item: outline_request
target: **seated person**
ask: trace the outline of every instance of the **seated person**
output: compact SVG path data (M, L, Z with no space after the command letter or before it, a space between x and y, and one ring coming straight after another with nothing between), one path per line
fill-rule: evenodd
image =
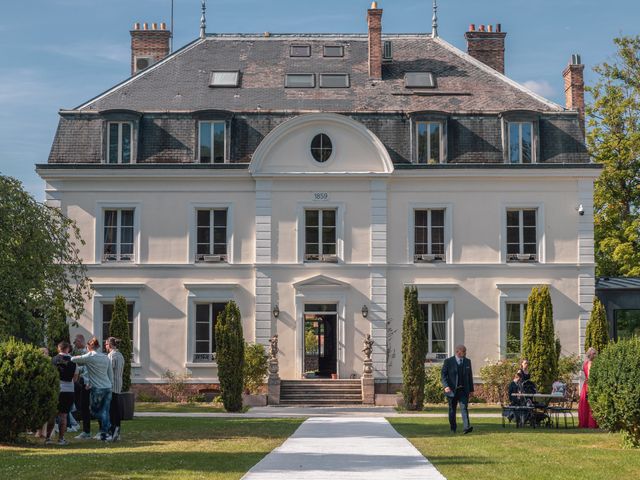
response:
M566 394L566 388L567 390L566 384L558 380L552 384L552 390L551 394L564 397Z
M523 397L514 396L514 394L523 393L523 376L520 370L515 375L515 376L512 382L510 383L508 391L510 403L511 406L519 406L523 405Z

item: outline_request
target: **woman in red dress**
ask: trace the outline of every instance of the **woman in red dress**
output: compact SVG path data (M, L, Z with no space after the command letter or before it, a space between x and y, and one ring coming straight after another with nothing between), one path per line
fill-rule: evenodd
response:
M579 424L579 428L598 428L598 425L592 415L592 412L588 400L588 381L591 365L597 354L597 351L593 348L589 348L586 354L587 359L583 365L583 372L586 377L581 390L578 410Z

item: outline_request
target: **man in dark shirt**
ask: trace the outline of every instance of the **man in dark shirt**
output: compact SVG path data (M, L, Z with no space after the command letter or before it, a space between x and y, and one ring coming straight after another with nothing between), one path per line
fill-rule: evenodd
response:
M443 364L441 378L445 394L447 396L449 407L449 419L451 432L455 433L457 429L456 414L457 405L460 404L464 430L464 434L472 433L473 428L470 424L468 413L468 402L470 394L474 391L473 376L472 371L471 362L466 356L466 347L463 345L457 345L455 355L446 359Z
M67 445L68 443L64 438L67 427L67 416L70 411L74 401L74 380L77 375L77 367L75 363L71 362L71 357L69 354L71 350L71 346L68 342L64 341L58 344L58 355L52 358L52 363L59 373L60 383L60 392L58 398L58 416L59 430L58 445ZM47 436L45 444L52 444L51 436L56 418L54 417L49 423L47 430Z

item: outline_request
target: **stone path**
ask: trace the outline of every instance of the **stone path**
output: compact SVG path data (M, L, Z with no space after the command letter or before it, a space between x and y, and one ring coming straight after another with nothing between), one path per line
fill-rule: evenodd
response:
M407 440L396 432L383 417L355 417L316 417L306 420L293 435L256 465L244 476L242 480L303 480L406 480L446 480L428 460Z

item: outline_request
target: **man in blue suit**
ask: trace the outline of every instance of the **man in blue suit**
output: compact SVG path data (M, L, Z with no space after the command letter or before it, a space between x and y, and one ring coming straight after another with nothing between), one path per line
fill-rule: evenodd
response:
M469 396L474 390L473 378L471 362L466 356L466 347L463 345L458 345L455 350L455 355L446 359L443 364L441 377L444 388L445 395L447 396L449 408L449 420L451 432L455 433L457 429L456 414L457 405L460 403L463 422L464 434L472 433L473 429L469 422L468 407Z

